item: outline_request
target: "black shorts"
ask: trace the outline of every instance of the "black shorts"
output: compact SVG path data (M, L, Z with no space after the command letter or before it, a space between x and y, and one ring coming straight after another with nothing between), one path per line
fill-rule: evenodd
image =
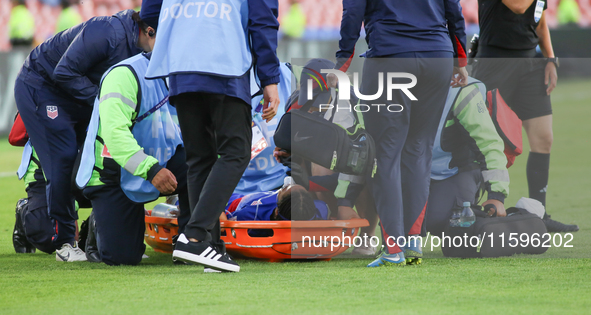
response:
M552 114L551 100L549 95L546 94L547 85L545 83L545 68L547 63L545 59L539 58L479 58L475 63L472 70L472 76L481 81L486 85L487 90L491 90L497 88L505 101L513 110L521 120L526 120Z

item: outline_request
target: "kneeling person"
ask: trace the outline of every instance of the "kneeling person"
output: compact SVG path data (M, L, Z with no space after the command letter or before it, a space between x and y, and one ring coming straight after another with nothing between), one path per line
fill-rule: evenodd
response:
M81 163L76 179L78 186L83 187L85 196L91 200L95 217L99 253L102 261L110 265L127 264L134 265L140 262L145 249L144 240L145 222L144 204L153 201L162 195L179 194L179 205L181 213L179 217L179 231L182 232L190 215L186 183L186 172L185 155L176 110L168 102L168 91L164 80L148 80L144 79L151 54L140 54L123 61L106 72L101 83L99 95L96 100L82 155Z
M469 84L462 88L450 88L446 103L438 128L433 149L430 189L425 221L427 231L434 235L440 235L445 229L454 210L462 208L463 202L469 202L473 205L477 203L482 191L486 190L488 199L481 206L491 204L496 207L498 216L505 216L504 201L509 192L509 176L507 168L507 159L504 153L504 143L496 130L485 103L486 91L484 84L479 81L470 78Z

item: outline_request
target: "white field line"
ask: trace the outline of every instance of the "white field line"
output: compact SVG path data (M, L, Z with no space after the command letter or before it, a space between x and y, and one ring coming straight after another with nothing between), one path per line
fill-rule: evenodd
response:
M0 178L13 177L13 176L16 177L16 172L0 172Z

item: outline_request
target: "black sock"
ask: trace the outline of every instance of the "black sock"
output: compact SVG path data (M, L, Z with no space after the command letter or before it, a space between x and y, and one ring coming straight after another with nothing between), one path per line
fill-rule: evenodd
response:
M540 201L546 207L546 192L549 174L550 154L531 152L529 154L526 173L527 173L528 186L529 190L529 197Z

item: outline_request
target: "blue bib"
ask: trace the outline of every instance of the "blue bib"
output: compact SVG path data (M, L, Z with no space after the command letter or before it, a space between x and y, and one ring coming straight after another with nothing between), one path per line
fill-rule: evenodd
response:
M176 109L167 103L142 120L134 124L131 131L139 145L145 153L156 158L161 166L165 167L167 162L175 153L178 146L182 145L182 141ZM147 80L143 79L145 75L149 61L144 55L140 54L123 61L107 71L102 79L116 66L130 66L136 72L141 92L141 101L137 117L141 116L150 110L168 96L168 90L163 80ZM93 112L83 150L80 168L76 177L78 187L84 187L90 179L95 163L95 147L98 128L100 121L98 95L94 105ZM160 192L149 182L140 177L135 176L121 167L121 188L129 199L138 203L152 202L160 196Z
M195 73L208 74L225 77L241 77L251 68L252 62L248 33L248 0L223 0L196 2L185 0L164 0L159 18L158 33L146 77L152 79L179 73Z
M21 163L17 171L17 175L20 181L23 177L24 177L27 171L31 161L32 152L33 152L30 140L25 144L25 146L22 155Z
M252 99L252 115L258 128L267 128L261 132L272 135L270 137L265 137L268 143L267 147L251 160L246 170L243 174L234 192L241 194L248 194L256 192L261 192L273 190L283 185L283 180L286 175L288 168L277 162L273 156L275 144L272 136L274 133L281 118L285 112L285 106L291 94L292 73L289 67L284 63L280 63L280 81L278 85L278 90L281 104L278 107L276 116L268 123L262 124L258 123L257 115L261 115L262 110L258 108L263 97L262 95L256 96ZM251 80L251 87L253 91L259 90L255 80Z

